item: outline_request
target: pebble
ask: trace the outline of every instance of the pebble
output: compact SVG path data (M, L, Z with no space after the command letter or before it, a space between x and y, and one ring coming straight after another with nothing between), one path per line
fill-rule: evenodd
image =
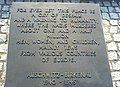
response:
M111 37L110 33L105 33L104 32L105 42L111 42L112 41L112 37Z
M110 20L110 24L113 25L118 25L118 20Z
M10 13L8 12L3 12L2 14L2 18L9 18Z
M7 51L8 45L6 44L0 44L0 52L7 53Z
M102 17L104 21L106 19L107 20L111 19L110 18L108 13L102 13Z
M117 50L117 46L116 46L115 42L112 42L107 44L108 51L111 50Z
M111 3L108 1L103 1L104 6L111 6Z
M113 35L114 41L120 41L120 34L115 34Z
M114 80L120 80L120 72L111 72L112 78Z
M117 60L117 53L114 51L110 52L108 52L108 56L109 60Z
M2 11L9 11L9 9L10 9L8 5L4 5L2 9Z
M111 26L110 29L110 33L117 33L118 29L118 26Z
M4 33L9 33L9 26L8 25L6 26L2 26L1 28L1 32Z
M7 57L7 54L3 54L1 55L0 56L0 60L5 61L6 61Z
M116 61L112 61L113 70L120 70L120 60Z
M120 87L120 81L116 81L116 86L119 87Z
M0 34L0 39L2 39L5 43L6 39L6 34Z
M7 25L7 23L8 19L0 19L0 25Z

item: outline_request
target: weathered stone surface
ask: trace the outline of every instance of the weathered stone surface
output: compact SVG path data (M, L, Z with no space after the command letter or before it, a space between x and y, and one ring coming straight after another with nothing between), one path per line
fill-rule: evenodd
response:
M116 87L116 83L114 81L113 83L113 87Z
M115 12L115 8L113 7L108 7L109 12Z
M113 67L111 61L109 61L110 70L113 70Z
M2 9L4 11L9 11L10 7L8 5L4 5Z
M116 81L116 86L119 87L120 87L120 81Z
M106 26L108 26L109 28L110 24L108 20L102 20L103 27L104 26L108 27Z
M110 24L108 20L102 20L102 24L104 33L108 33L110 28Z
M119 17L117 13L109 13L111 18L113 19L117 19L115 20L119 19Z
M107 24L108 23L108 26L107 27L103 27L105 33L108 33L110 30L109 30L110 29L110 24L109 24L109 21L106 20L106 22L102 22L102 23L106 23ZM1 26L1 23L3 25L5 24L5 25L8 25L7 21L8 19L0 19L0 20L5 20L6 22L3 21L3 22L0 22L0 26ZM114 85L113 86L116 87L117 86L117 87L120 87L120 85L117 85L117 84L120 84L120 82L119 81L116 82L115 80ZM119 7L115 7L115 9L117 12L120 12L120 8ZM116 51L118 55L118 61L120 59L120 52L119 51ZM120 33L120 26L118 26L118 25L120 25L120 20L119 23L117 25L119 28L118 30L119 32L118 33ZM4 87L3 82L0 80L1 83L0 83L0 85L2 84L2 86L0 86L0 87ZM2 57L3 59L2 60L7 59L5 57ZM110 64L111 67L110 67L112 71L112 65ZM120 46L118 45L118 47L120 51ZM101 6L103 6L103 3L101 3ZM118 13L120 18L120 13ZM1 5L0 5L0 8L1 8ZM4 41L2 40L2 42ZM115 67L114 69L116 69ZM29 0L26 0L29 1ZM69 0L68 1L69 2ZM52 0L51 1L52 1ZM66 0L67 1L67 0ZM119 4L120 5L120 4ZM109 8L109 7L108 8ZM112 10L112 9L111 9ZM113 9L114 10L114 9ZM116 32L116 31L115 32ZM1 40L1 39L0 39ZM1 42L1 41L0 41ZM107 44L107 43L106 44ZM114 52L114 51L113 51ZM1 60L1 59L0 59ZM117 60L116 60L117 61ZM119 66L118 66L119 67Z
M102 13L102 17L105 21L106 18L106 20L110 20L109 14L107 13Z
M117 33L118 29L118 26L111 26L110 29L110 33Z
M4 0L0 0L0 4L4 4L5 3Z
M119 72L115 71L117 72L111 72L113 80L120 80L120 72Z
M0 62L0 71L4 70L3 69L3 62Z
M111 42L112 40L112 38L110 33L104 33L105 38L105 42Z
M110 52L108 52L108 56L109 60L117 60L117 53L114 51Z
M6 25L7 21L7 19L0 19L0 25Z
M8 26L10 26L10 20L7 21Z
M1 32L4 33L9 33L9 26L7 24L6 26L2 26L1 28Z
M118 43L118 48L120 51L120 43Z
M115 34L113 35L114 41L120 41L120 34Z
M113 70L120 70L120 66L119 68L120 64L120 61L114 61L112 62Z
M3 71L4 74L2 75L5 76L6 75L6 71L7 65L6 67L7 63L8 62L4 62ZM4 78L4 80L5 80L5 79Z
M7 74L5 87L89 87L112 87L112 83L110 74L110 70L108 64L107 56L105 48L105 44L103 34L100 17L98 5L94 4L79 4L71 3L73 4L61 3L20 3L13 3L12 10L12 16L10 33L9 48L8 55ZM82 28L73 27L78 25L76 21L81 18L85 20L88 20L93 19L93 22L89 22L91 23L95 23L94 26L96 26L89 29L89 30L83 31L88 28L86 28L80 27ZM35 23L32 25L36 24L31 29L27 28L29 26L24 26L21 24L26 24L26 21L28 24ZM67 19L65 15L66 13L70 15L76 15L72 17L78 17L76 18L72 18L68 16L68 18ZM83 11L83 7L87 13L81 13L80 18L78 14L78 13L82 11ZM26 9L26 12L23 12L19 11L18 12L19 8ZM29 32L25 32L26 28L28 31L33 30L32 34ZM40 24L48 24L48 28L43 28L46 26ZM49 13L50 8L51 9L55 9L53 11ZM67 27L61 27L65 24L67 24ZM78 47L78 49L74 49L74 45ZM55 77L53 74L58 71L58 75L55 74ZM39 12L38 10L37 14L35 9L39 9ZM51 32L52 29L55 29L55 31ZM64 38L64 35L68 37L69 38ZM48 12L48 16L44 14ZM81 22L83 23L79 23L79 24L83 24L86 22ZM45 19L41 21L40 23L40 19L41 19ZM56 20L56 23L52 22ZM76 42L77 39L80 42ZM57 8L61 8L61 10L59 9ZM36 30L37 28L37 32L35 32ZM93 31L89 31L91 29ZM49 41L49 43L45 43ZM73 75L77 74L77 76ZM71 82L72 80L72 84L71 86ZM73 84L74 82L75 80L75 84ZM40 12L41 14L38 13ZM49 20L51 19L52 21ZM58 24L61 23L60 25ZM80 31L75 31L78 30ZM57 50L56 48L57 45ZM50 49L53 48L55 49ZM89 55L92 54L91 56ZM67 57L67 62L66 60Z
M101 8L103 5L103 3L99 1L98 2Z
M0 87L4 87L2 80L0 83Z
M10 14L9 12L2 12L2 18L9 18Z
M104 6L111 6L111 3L108 1L103 1Z
M108 11L107 7L102 7L100 8L102 12L108 12Z
M118 25L118 20L110 20L110 24L113 25Z
M120 52L118 52L118 56L120 57Z
M120 12L120 7L115 7L116 12Z
M108 50L117 50L117 46L116 46L115 42L110 42L112 43L108 43L107 46Z
M2 7L0 4L0 11Z
M6 68L4 66L7 66L4 64L3 63L3 72L1 78L4 82L5 81L6 73L6 69L5 71Z
M1 40L6 41L6 34L0 34L0 39L3 39Z
M7 49L8 45L6 44L0 44L0 52L7 53Z
M7 54L1 54L0 56L0 60L6 61L7 57Z
M118 6L118 3L115 1L113 1L112 4L112 6Z
M4 43L4 40L0 38L0 44Z

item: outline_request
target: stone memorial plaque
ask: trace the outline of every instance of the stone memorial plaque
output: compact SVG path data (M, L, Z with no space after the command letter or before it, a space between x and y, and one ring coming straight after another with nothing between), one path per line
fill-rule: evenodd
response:
M23 3L14 3L12 4L10 32L9 41L8 57L7 64L7 71L5 87L112 87L112 83L109 66L107 57L105 44L103 32L101 24L99 4L71 3L38 3L34 2L30 3L29 2Z

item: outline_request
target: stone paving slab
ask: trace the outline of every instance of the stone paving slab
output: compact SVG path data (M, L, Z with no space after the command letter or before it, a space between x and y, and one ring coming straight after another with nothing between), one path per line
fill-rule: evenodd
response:
M5 3L4 0L0 0L0 4L4 4Z

